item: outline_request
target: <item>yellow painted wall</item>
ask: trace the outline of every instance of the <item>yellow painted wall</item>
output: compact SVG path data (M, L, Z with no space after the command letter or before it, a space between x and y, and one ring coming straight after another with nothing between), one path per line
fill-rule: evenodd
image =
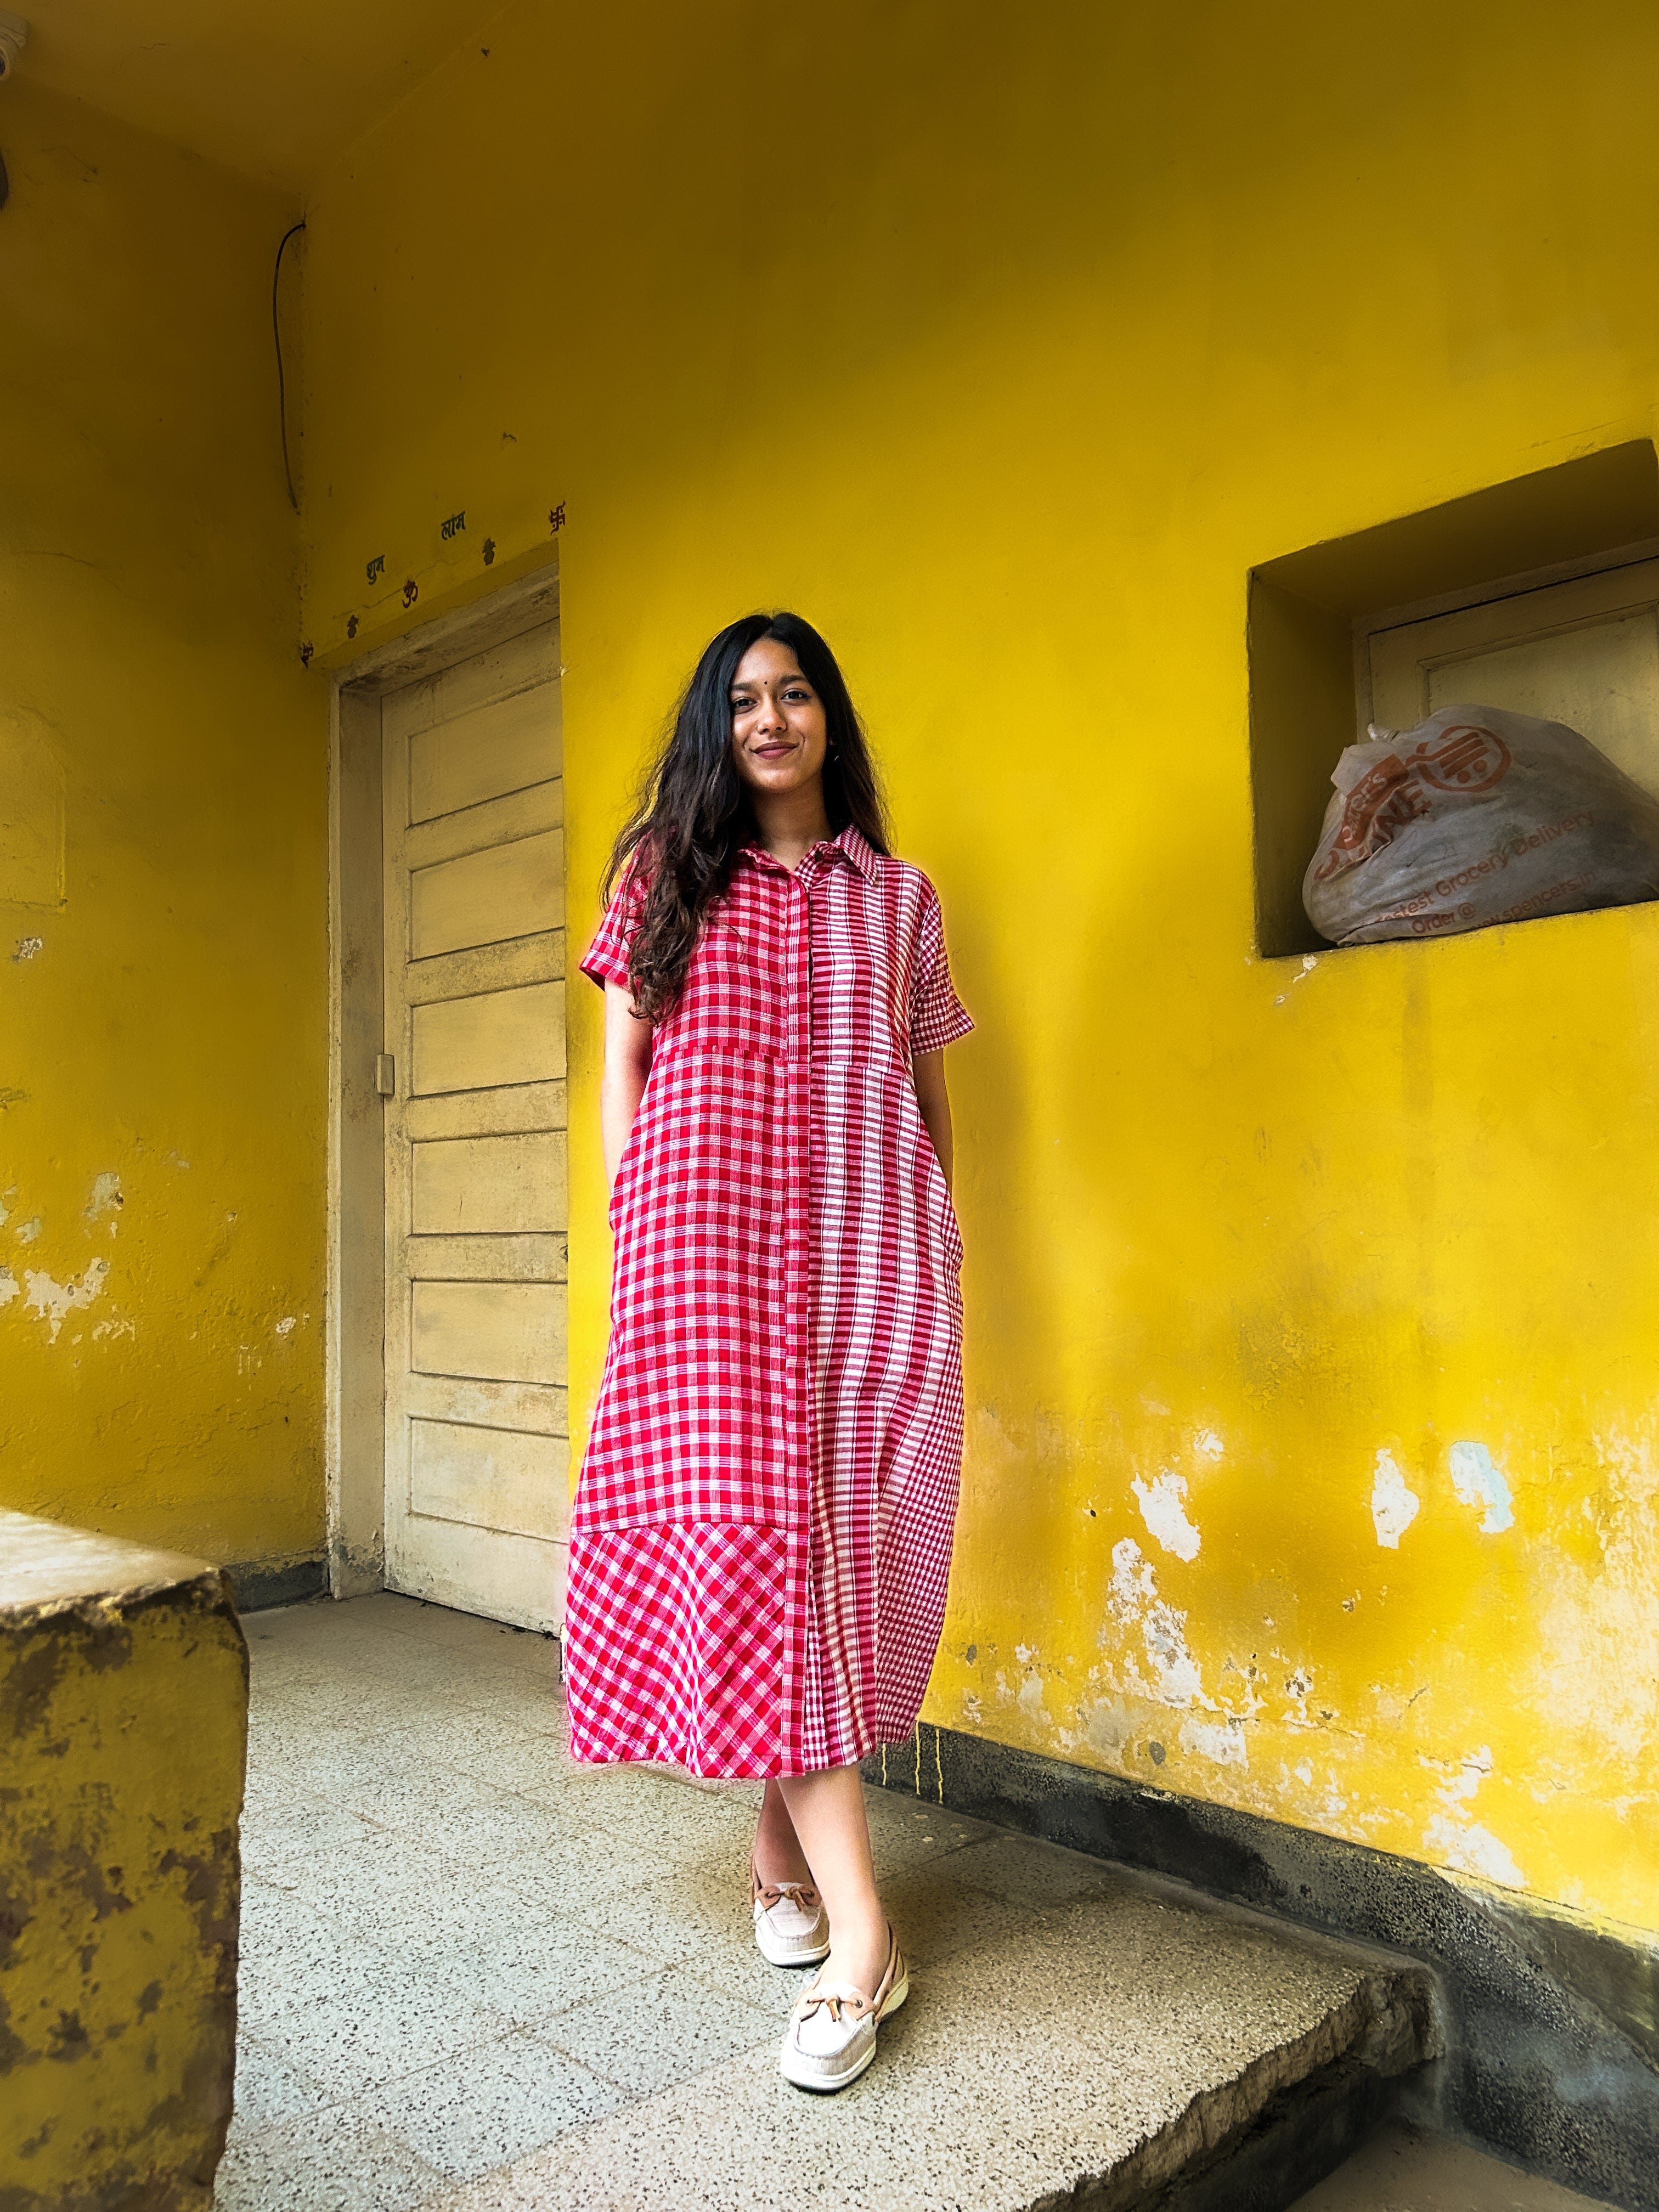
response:
M459 594L551 548L548 511L561 501L572 911L580 927L641 753L706 635L755 603L799 606L837 644L887 769L902 849L935 874L976 1036L952 1054L967 1256L969 1441L957 1569L930 1717L1481 1875L1649 1928L1659 1923L1654 1123L1659 1100L1659 907L1286 963L1252 953L1245 575L1253 563L1653 429L1659 338L1650 217L1659 169L1649 108L1659 23L1634 3L1564 13L1546 2L1138 9L880 0L551 10L520 0L326 179L310 204L307 635L337 658L355 613L362 644ZM595 1121L598 1000L573 990L572 1367L580 1407L598 1378L608 1273ZM1458 1498L1450 1453L1483 1446L1512 1498L1512 1526ZM1379 1544L1370 1504L1382 1452L1420 1503L1397 1548Z
M0 1504L228 1560L275 1559L320 1549L326 735L294 647L296 532L281 475L269 301L272 256L294 210L274 195L21 81L0 98L0 139L13 183L0 231Z

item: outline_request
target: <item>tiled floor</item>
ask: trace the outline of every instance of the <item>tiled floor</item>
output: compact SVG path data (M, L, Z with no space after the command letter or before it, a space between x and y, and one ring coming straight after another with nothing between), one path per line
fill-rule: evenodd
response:
M776 2036L804 1977L769 1967L749 1943L740 1889L759 1792L742 1785L705 1787L657 1772L577 1768L568 1759L548 1642L391 1595L253 1615L246 1622L253 1676L245 1863L237 2112L216 2197L221 2212L387 2212L426 2203L558 2136ZM886 1869L980 1844L996 1832L873 1792L872 1814ZM967 1911L980 1930L1006 1923L1014 1908L959 1883L938 1887L933 1940Z
M568 1757L550 1644L483 1621L388 1595L250 1616L252 1682L236 2118L218 2182L218 2212L609 2212L611 2207L921 2208L1024 2204L1048 2193L1085 2136L1094 2172L1171 2122L1251 2060L1306 2037L1365 1970L1327 1947L1204 1908L1094 1862L878 1790L868 1795L878 1869L927 1999L898 2015L867 2081L835 2100L800 2100L777 2081L772 2051L803 1976L769 1967L753 1950L743 1888L758 1790L635 1769L578 1769ZM1316 2196L1308 2210L1452 2212L1427 2166L1395 2164L1362 2185L1392 2193ZM1518 2177L1458 2153L1456 2212L1551 2212L1566 2198L1517 2193Z

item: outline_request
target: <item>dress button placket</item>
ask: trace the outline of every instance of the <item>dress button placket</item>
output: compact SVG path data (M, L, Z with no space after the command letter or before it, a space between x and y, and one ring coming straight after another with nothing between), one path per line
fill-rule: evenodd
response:
M801 1047L811 971L804 929L807 902L799 874L786 872L783 878L784 994L783 1074L787 1099L785 1399L787 1421L792 1561L798 1595L787 1609L793 1651L786 1651L785 1674L798 1676L805 1657L797 1643L805 1610L805 1597L811 1570L811 1460L806 1360L808 1286L806 1241L810 1201L809 1131ZM799 1761L801 1706L799 1694L786 1699L785 1758L792 1766Z

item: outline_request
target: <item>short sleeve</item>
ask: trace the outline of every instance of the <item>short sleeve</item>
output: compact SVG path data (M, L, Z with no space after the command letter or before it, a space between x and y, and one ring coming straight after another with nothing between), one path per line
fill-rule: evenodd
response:
M955 993L951 975L938 900L930 897L921 924L910 1012L910 1049L913 1056L938 1050L971 1031L975 1024Z
M580 964L580 971L599 985L614 984L625 988L629 982L631 945L639 921L642 895L631 872L617 885L600 926Z

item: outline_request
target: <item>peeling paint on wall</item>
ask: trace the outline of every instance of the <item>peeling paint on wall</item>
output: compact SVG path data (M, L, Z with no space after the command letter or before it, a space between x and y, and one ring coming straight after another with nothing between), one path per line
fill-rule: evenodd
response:
M51 1340L55 1343L70 1312L88 1307L100 1296L110 1272L109 1263L99 1257L90 1261L79 1279L63 1285L45 1272L25 1271L26 1306L47 1322Z
M94 1177L88 1204L83 1210L84 1218L94 1223L119 1210L124 1203L119 1176L112 1172L101 1172Z
M1319 956L1310 954L1303 956L1299 971L1291 979L1291 988L1307 979L1319 965ZM1275 995L1275 1006L1284 1006L1290 996L1290 991Z
M1195 1558L1201 1546L1200 1532L1189 1520L1183 1507L1188 1488L1186 1480L1165 1470L1150 1486L1136 1477L1131 1484L1148 1530L1166 1551L1186 1562Z
M1525 1887L1525 1879L1507 1845L1489 1828L1474 1822L1464 1808L1492 1777L1496 1765L1491 1746L1484 1743L1452 1765L1419 1754L1419 1765L1440 1775L1436 1789L1445 1809L1431 1817L1425 1832L1425 1850L1453 1869L1510 1887Z
M1088 1709L1083 1734L1088 1744L1115 1766L1121 1765L1124 1753L1135 1734L1135 1723L1121 1698L1100 1699Z
M1249 1766L1244 1724L1236 1720L1208 1722L1192 1717L1182 1722L1178 1740L1182 1748L1219 1765Z
M1386 1447L1376 1451L1371 1499L1371 1510L1378 1546L1397 1549L1402 1534L1415 1518L1420 1508L1420 1498L1407 1486L1403 1474Z
M1151 1692L1163 1703L1178 1707L1207 1700L1203 1698L1200 1674L1186 1644L1186 1614L1158 1597L1155 1571L1133 1539L1125 1538L1115 1546L1109 1604L1112 1617L1122 1626L1139 1629L1153 1678ZM1147 1687L1143 1680L1133 1686Z
M1449 1456L1455 1493L1463 1504L1485 1509L1480 1526L1482 1533L1501 1533L1514 1525L1510 1492L1507 1481L1496 1467L1487 1446L1477 1442L1454 1443Z
M1525 1877L1506 1846L1487 1830L1475 1824L1463 1825L1442 1814L1431 1819L1425 1834L1425 1848L1428 1854L1458 1871L1476 1875L1508 1887L1526 1888Z
M1644 1760L1659 1738L1659 1458L1651 1445L1607 1432L1595 1439L1602 1480L1595 1495L1584 1497L1577 1517L1589 1542L1551 1544L1535 1569L1541 1593L1538 1659L1531 1673L1528 1704L1536 1731L1574 1743L1605 1743L1628 1763ZM1655 1799L1644 1790L1638 1800L1651 1822Z

